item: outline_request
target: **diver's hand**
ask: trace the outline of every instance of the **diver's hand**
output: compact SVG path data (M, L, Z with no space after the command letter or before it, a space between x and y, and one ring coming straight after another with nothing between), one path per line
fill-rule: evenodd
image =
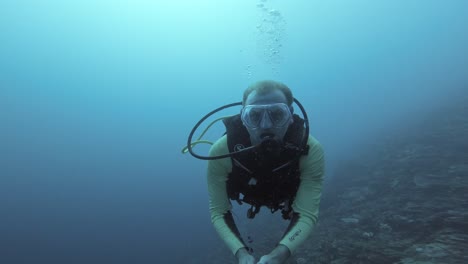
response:
M255 258L251 255L249 253L246 248L242 248L238 250L235 255L238 260L238 264L255 264Z
M286 262L290 255L290 251L289 250L286 246L282 245L279 245L269 254L261 257L258 263L256 264L282 264Z

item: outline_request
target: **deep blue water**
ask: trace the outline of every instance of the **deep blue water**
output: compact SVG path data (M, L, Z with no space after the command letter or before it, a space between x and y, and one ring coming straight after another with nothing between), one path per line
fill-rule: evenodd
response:
M0 2L0 263L177 263L189 259L199 259L220 242L210 223L205 182L205 163L180 152L192 127L204 114L221 105L241 100L243 89L256 80L272 79L284 82L307 109L311 119L311 132L324 146L327 157L327 171L332 171L337 161L356 155L388 132L401 128L441 105L448 103L467 89L468 1L308 1L304 0L228 1L54 1L21 1L5 0ZM223 131L222 127L216 127L208 135L214 141ZM206 147L198 150L206 153Z

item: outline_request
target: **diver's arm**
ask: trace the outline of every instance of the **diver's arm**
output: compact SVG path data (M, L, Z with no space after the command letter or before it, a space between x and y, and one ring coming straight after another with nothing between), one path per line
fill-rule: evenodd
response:
M227 177L232 168L230 157L225 159L213 160L208 161L207 178L209 198L209 208L211 216L211 220L217 232L222 239L231 251L237 258L238 249L247 248L241 238L230 211L232 208L228 198L226 186ZM228 153L227 142L226 136L223 136L211 147L209 155L212 156L222 155Z
M319 209L319 205L321 196L324 171L324 155L322 147L318 141L310 135L307 143L310 147L308 155L301 158L300 162L301 178L301 182L294 202L292 206L294 212L293 216L284 236L279 243L279 246L283 245L287 247L291 254L303 243L310 234L317 221Z

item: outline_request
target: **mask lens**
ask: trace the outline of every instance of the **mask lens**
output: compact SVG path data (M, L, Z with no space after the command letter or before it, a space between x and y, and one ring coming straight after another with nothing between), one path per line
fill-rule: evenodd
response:
M274 126L279 127L283 126L286 124L289 119L289 109L286 107L282 107L282 105L274 105L268 109L268 112L271 120Z
M271 123L275 127L280 127L285 126L290 119L291 118L291 114L287 105L282 103L267 105L251 105L245 106L242 112L242 119L245 125L251 128L259 128L261 122L263 118L270 118ZM269 115L265 115L266 112Z
M248 114L249 126L256 127L258 127L264 115L264 109L255 107L252 107L248 112Z

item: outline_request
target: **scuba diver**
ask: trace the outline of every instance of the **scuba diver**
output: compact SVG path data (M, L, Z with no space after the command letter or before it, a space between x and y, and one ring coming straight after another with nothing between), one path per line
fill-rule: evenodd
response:
M267 79L253 84L244 91L242 102L224 106L213 111L199 121L190 134L186 149L194 156L208 161L207 176L211 220L218 234L237 259L239 264L283 264L307 238L317 222L324 172L324 156L321 144L309 134L309 124L307 114L298 100L294 98L290 89L285 84ZM248 204L247 217L254 218L261 208L268 208L272 213L280 210L283 218L290 221L284 235L268 255L263 255L257 263L251 250L244 241L233 219L231 201ZM211 146L208 156L204 157L194 153L192 147L200 142L192 142L193 135L198 126L209 116L220 110L235 105L243 105L240 114L221 119L226 127L226 133ZM293 101L299 106L302 112L303 118L294 113Z

